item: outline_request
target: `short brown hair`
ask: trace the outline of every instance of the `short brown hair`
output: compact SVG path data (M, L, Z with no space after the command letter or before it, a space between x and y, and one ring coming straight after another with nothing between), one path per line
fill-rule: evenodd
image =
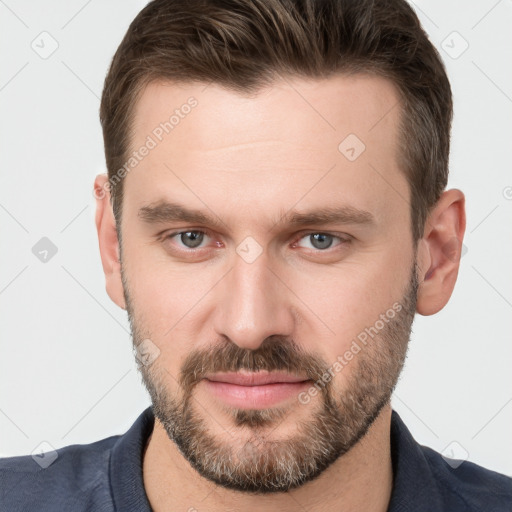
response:
M410 185L412 234L415 242L422 237L426 217L447 185L451 126L453 109L450 84L441 58L423 30L415 13L405 0L153 0L134 19L115 54L105 81L100 111L113 209L119 230L124 183L116 174L123 166L129 153L134 107L144 86L154 80L214 82L238 93L255 93L263 86L272 84L278 74L308 78L325 78L337 73L371 73L391 80L398 89L400 100L399 165Z

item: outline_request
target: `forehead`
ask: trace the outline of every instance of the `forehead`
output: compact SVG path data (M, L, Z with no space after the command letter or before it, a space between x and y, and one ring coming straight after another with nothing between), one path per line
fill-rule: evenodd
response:
M169 121L174 113L172 139L184 149L196 150L217 148L225 143L228 137L233 144L255 142L264 136L294 143L309 142L309 148L318 136L326 144L335 143L347 133L355 133L364 141L370 143L380 136L387 135L393 140L394 133L388 130L395 125L398 115L399 100L395 86L388 80L374 75L358 74L350 76L340 75L328 79L308 80L295 77L281 80L252 94L235 92L224 88L217 84L153 82L147 85L135 106L134 143L137 137L153 132L159 125ZM188 109L187 104L193 98L197 101L197 108ZM191 141L187 127L193 123L194 137ZM289 120L296 121L286 125L286 132L282 131L283 125ZM189 116L197 122L182 122ZM180 124L180 130L174 130ZM223 129L213 130L217 126Z
M243 208L249 205L265 208L275 207L275 211L285 209L300 201L303 206L316 201L325 204L345 203L372 211L378 217L389 217L391 210L398 210L397 201L403 200L402 210L407 211L408 185L397 164L400 105L396 87L387 79L368 75L339 76L321 80L283 79L251 95L231 91L216 84L153 82L146 87L136 104L130 152L139 152L145 146L151 148L130 167L125 179L125 199L135 207L166 198L204 207L205 199Z

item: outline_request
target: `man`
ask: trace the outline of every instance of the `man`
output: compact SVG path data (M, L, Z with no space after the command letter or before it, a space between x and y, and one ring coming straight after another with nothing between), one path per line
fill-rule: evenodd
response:
M246 0L196 2L156 0L147 5L131 25L114 58L105 83L100 111L108 172L95 178L96 222L107 291L113 301L128 312L138 364L152 403L126 434L85 445L61 448L55 461L43 469L27 456L2 460L2 510L193 511L241 510L452 511L512 509L512 479L465 461L455 469L435 451L417 444L389 402L403 365L415 313L432 316L446 306L456 281L465 226L464 194L458 190L446 190L452 98L443 64L406 1L378 1Z

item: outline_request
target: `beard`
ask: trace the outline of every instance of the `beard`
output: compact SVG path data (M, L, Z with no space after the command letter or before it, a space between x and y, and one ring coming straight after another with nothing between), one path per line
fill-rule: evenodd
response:
M154 414L186 460L200 475L224 488L256 494L285 492L313 480L340 457L349 451L368 431L384 407L389 403L405 361L417 300L417 263L413 264L407 289L400 302L401 308L384 325L341 371L344 375L343 389L336 389L333 378L325 380L325 374L333 367L316 354L306 352L292 340L282 336L269 336L256 350L243 349L227 338L204 349L192 350L182 362L176 392L171 392L167 383L174 378L157 360L150 364L143 364L137 359L143 382L151 398ZM294 405L301 408L294 434L286 439L273 434L283 421L289 421L295 410L289 406L254 409L222 408L234 425L228 433L231 437L213 432L211 427L215 423L194 395L195 386L208 374L219 372L235 372L240 370L254 371L279 371L308 376L318 391L317 399ZM135 348L151 336L148 329L138 322L128 292L128 283L122 271L127 309Z

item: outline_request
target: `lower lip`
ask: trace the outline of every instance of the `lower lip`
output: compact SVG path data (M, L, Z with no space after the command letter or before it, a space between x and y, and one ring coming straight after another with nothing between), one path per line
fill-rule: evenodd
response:
M294 398L298 399L298 394L311 385L311 381L307 381L284 383L276 383L254 386L244 386L224 382L212 381L204 378L204 383L212 394L231 406L244 409L255 409L268 407L289 399Z

